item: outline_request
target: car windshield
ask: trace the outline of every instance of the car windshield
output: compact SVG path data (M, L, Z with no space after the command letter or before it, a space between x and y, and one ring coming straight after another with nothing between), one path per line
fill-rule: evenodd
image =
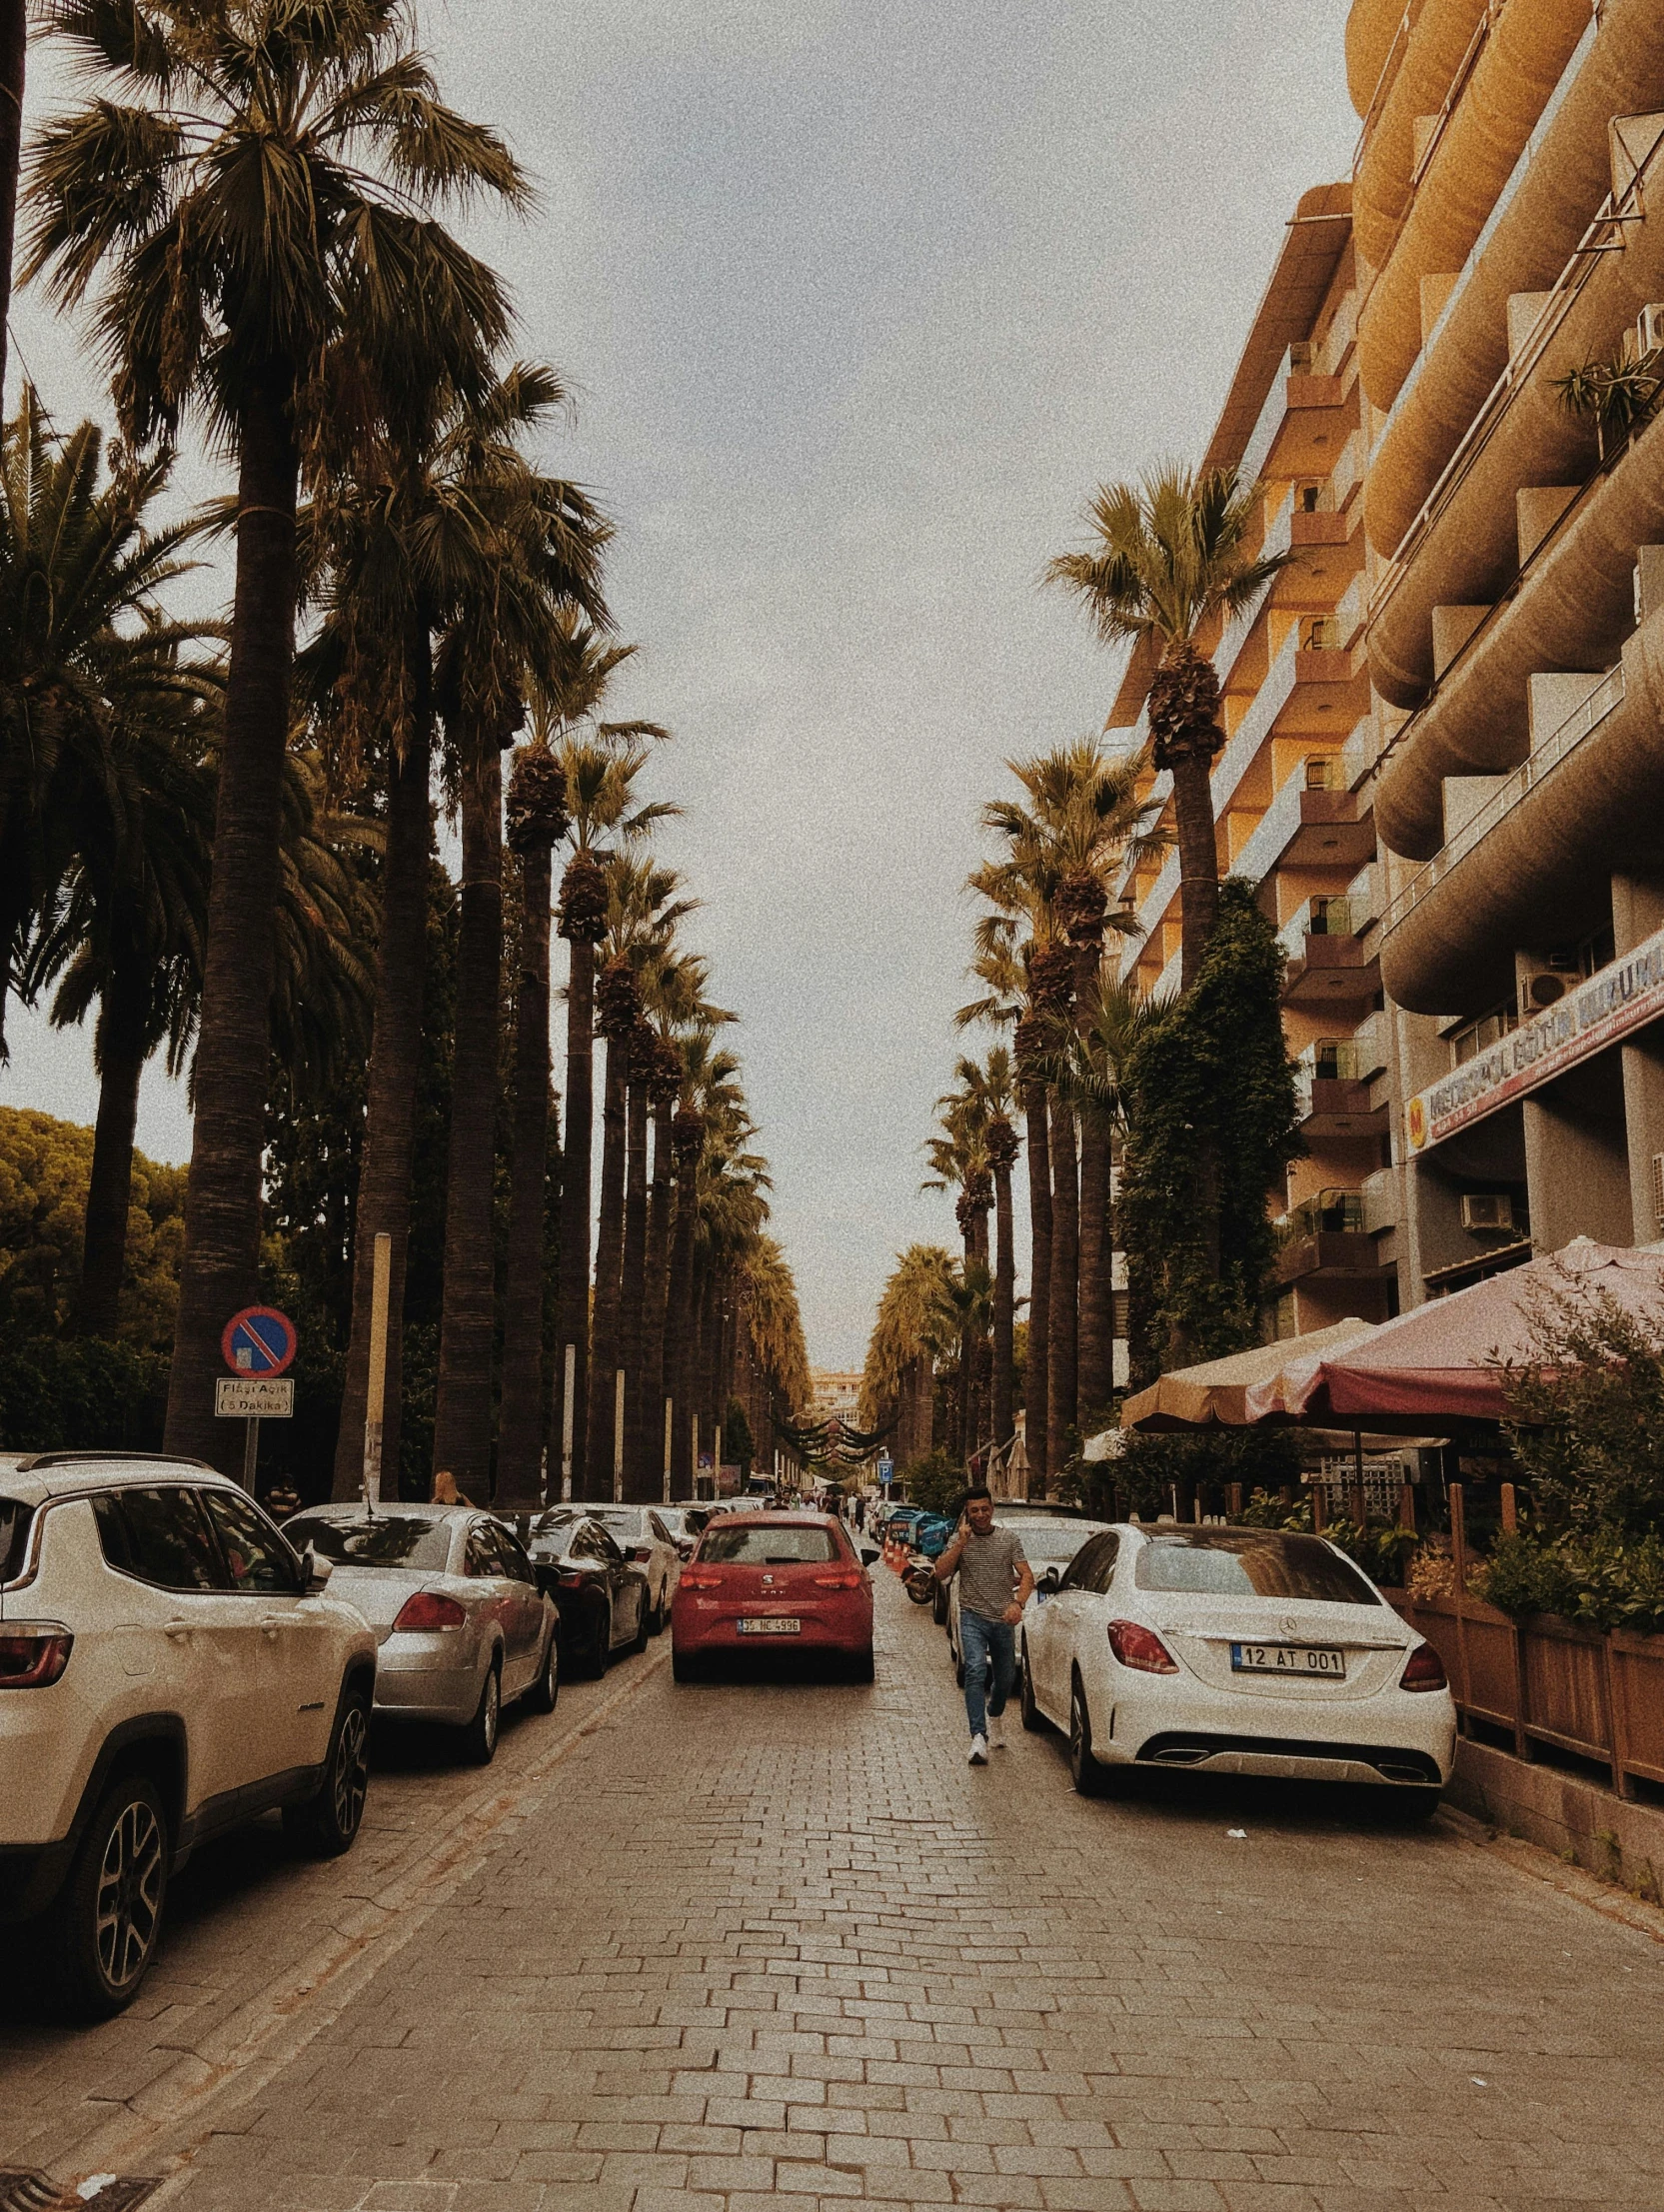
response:
M1136 1557L1135 1582L1140 1589L1219 1596L1317 1600L1325 1602L1376 1605L1382 1601L1352 1564L1316 1536L1271 1530L1196 1529L1159 1532L1146 1540Z
M310 1543L320 1555L338 1564L360 1567L440 1570L445 1567L451 1547L452 1527L447 1521L397 1514L378 1514L374 1517L340 1521L317 1516L297 1516L287 1524L285 1534L298 1549Z
M636 1540L644 1535L644 1515L640 1509L621 1510L603 1508L595 1511L593 1517L609 1528L611 1532Z
M699 1555L701 1562L749 1565L824 1563L838 1557L832 1531L825 1528L743 1524L710 1528L703 1539Z

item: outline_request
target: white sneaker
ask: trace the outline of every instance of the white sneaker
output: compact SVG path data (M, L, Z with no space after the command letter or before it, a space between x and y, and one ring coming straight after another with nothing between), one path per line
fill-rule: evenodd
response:
M988 1744L983 1735L972 1735L968 1756L968 1763L975 1765L983 1765L987 1764Z
M990 1715L988 1721L986 1739L989 1750L1001 1750L1007 1748L1003 1722L1003 1717Z

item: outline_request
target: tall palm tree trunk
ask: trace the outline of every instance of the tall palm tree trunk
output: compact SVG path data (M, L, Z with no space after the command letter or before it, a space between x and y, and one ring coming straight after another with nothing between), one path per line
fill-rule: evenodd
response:
M648 1219L648 1143L650 1108L648 1086L655 1042L651 1034L638 1032L632 1040L627 1108L627 1175L620 1301L620 1363L626 1375L625 1497L633 1503L651 1503L661 1496L657 1469L649 1467L649 1419L643 1383Z
M1049 1465L1049 1377L1050 1301L1053 1233L1047 1099L1043 1085L1030 1080L1022 1086L1027 1153L1030 1233L1030 1295L1024 1382L1024 1428L1030 1495L1045 1496Z
M338 1502L357 1495L361 1486L373 1311L374 1251L378 1233L390 1235L390 1271L381 1478L385 1494L398 1495L402 1398L403 1315L417 1097L422 1060L432 826L430 799L432 738L430 645L425 626L409 658L415 696L404 756L390 761L381 927L377 958L376 1001L354 1234L352 1316L332 1493Z
M1188 991L1196 981L1218 918L1218 861L1210 779L1211 750L1199 744L1170 747L1173 800L1181 885L1181 989ZM1209 741L1216 735L1210 728Z
M543 1362L549 1143L551 1106L550 1018L551 852L541 845L518 855L521 901L511 1163L511 1190L505 1278L503 1363L500 1404L497 1503L531 1507L541 1501L543 1462Z
M0 0L0 390L4 385L8 352L7 342L13 270L28 35L27 0Z
M627 1036L612 1036L607 1042L603 1106L603 1150L591 1338L591 1385L584 1496L598 1501L614 1497L617 1374L619 1369L620 1277L623 1249L627 1128Z
M992 1319L991 1429L993 1443L1003 1450L1013 1434L1014 1259L1011 1178L1009 1164L996 1160L993 1167L995 1190L995 1253Z
M1113 1385L1113 1351L1112 1243L1109 1220L1111 1135L1108 1119L1101 1109L1089 1104L1081 1108L1079 1130L1080 1150L1078 1252L1079 1295L1078 1348L1078 1402L1082 1415L1104 1413L1109 1406Z
M116 1333L124 1268L140 1081L147 1056L145 1013L149 976L124 976L118 968L98 1022L99 1094L91 1168L85 1210L82 1277L77 1311L81 1334L108 1338Z
M585 1481L590 1370L589 1353L593 1099L595 949L592 941L575 935L570 942L566 1061L566 1138L562 1158L558 1240L556 1353L549 1466L552 1497L570 1472L573 1496L590 1496Z
M233 1468L242 1454L242 1432L215 1417L213 1383L221 1368L220 1337L234 1312L257 1298L264 1130L275 958L273 920L280 883L281 802L294 658L298 452L290 418L293 379L277 371L248 390L241 418L235 586L195 1086L193 1144L165 1434L167 1450Z
M1072 1108L1054 1095L1050 1098L1050 1152L1052 1172L1052 1230L1048 1357L1047 1474L1059 1472L1068 1454L1067 1433L1077 1422L1078 1195L1075 1126Z
M703 1142L703 1125L697 1113L685 1112L675 1115L672 1125L676 1175L676 1197L666 1301L665 1338L665 1390L672 1400L672 1497L693 1495L692 1427L694 1398L694 1326L696 1287L697 1173Z
M462 779L462 884L460 893L453 1087L449 1147L443 1299L433 1468L451 1470L460 1489L480 1501L489 1494L492 1452L495 1309L494 1196L502 952L502 756L492 734L486 733L467 759Z
M653 1498L665 1499L665 1400L669 1386L667 1371L667 1313L671 1252L671 1219L674 1187L672 1170L674 1091L660 1089L653 1094L653 1156L645 1279L641 1383L644 1480L651 1480Z

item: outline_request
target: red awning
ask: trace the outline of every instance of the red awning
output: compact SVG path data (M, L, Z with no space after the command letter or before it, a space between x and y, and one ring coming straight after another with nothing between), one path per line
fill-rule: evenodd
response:
M1280 1376L1247 1392L1246 1411L1250 1421L1292 1420L1301 1424L1347 1426L1388 1422L1431 1427L1465 1419L1500 1421L1507 1413L1496 1361L1523 1361L1531 1355L1531 1306L1534 1293L1585 1289L1609 1293L1626 1311L1664 1314L1664 1250L1611 1247L1578 1237L1561 1252L1539 1258L1386 1322L1359 1345L1331 1356L1316 1355L1291 1362Z

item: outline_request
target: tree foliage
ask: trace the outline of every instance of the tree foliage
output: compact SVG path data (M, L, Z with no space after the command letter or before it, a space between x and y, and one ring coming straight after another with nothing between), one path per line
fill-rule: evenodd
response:
M1254 1342L1275 1252L1266 1196L1299 1150L1293 1069L1283 1039L1279 1007L1284 958L1270 923L1259 913L1248 885L1234 879L1221 886L1219 919L1196 985L1148 1022L1134 1047L1123 1085L1128 1120L1122 1175L1122 1208L1131 1308L1131 1360L1135 1384L1179 1360L1218 1356ZM1212 1269L1196 1184L1197 1160L1209 1157L1217 1164L1218 1268Z
M0 1313L8 1338L54 1336L70 1325L80 1275L86 1199L93 1154L93 1130L32 1109L0 1107ZM177 1296L186 1170L135 1155L117 1341L146 1352L167 1348Z

